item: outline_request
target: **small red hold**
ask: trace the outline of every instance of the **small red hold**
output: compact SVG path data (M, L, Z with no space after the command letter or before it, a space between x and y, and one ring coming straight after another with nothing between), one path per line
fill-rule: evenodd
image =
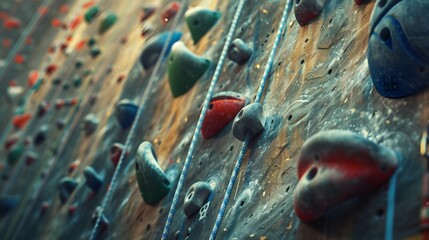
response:
M69 9L68 5L64 4L62 4L59 8L59 12L63 14L64 14L68 13Z
M82 9L86 9L91 7L94 6L95 2L96 1L89 1L87 2L82 5Z
M63 22L61 20L57 18L53 18L51 21L51 26L54 27L61 27L63 26Z
M69 206L68 212L69 216L70 216L74 215L76 211L78 206L77 204L72 204L74 205Z
M68 172L69 174L73 173L79 166L80 165L80 161L78 160L77 160L73 162L69 165Z
M9 150L10 149L19 141L20 137L18 134L14 134L7 138L4 144L4 146L5 150Z
M19 54L15 55L15 56L14 60L16 64L23 64L25 61L25 59L23 55L22 54Z
M31 152L28 152L25 158L25 164L28 166L32 165L36 160L37 160L38 156L36 153L29 151Z
M18 85L17 84L15 80L10 80L8 84L10 87L14 87Z
M51 64L47 66L45 70L45 74L49 76L51 76L58 68L59 67L55 64Z
M64 107L65 103L64 99L57 99L55 103L55 108L58 110L62 109Z
M50 46L48 49L48 53L51 54L55 53L56 48L54 46Z
M201 131L204 138L208 139L211 138L217 134L229 124L246 104L247 99L240 94L231 92L222 92L217 94L211 99L208 110L203 122Z
M12 123L14 127L18 129L22 129L28 122L31 118L33 116L29 113L25 113L27 114L18 115L13 117L12 119Z
M41 117L46 114L46 113L49 109L50 108L50 104L45 101L42 101L39 105L36 111L36 115L39 117Z
M119 75L117 79L117 83L121 83L127 76L125 73L123 73Z
M76 50L82 50L86 45L86 40L79 40L81 41L77 42L75 46Z
M39 72L34 70L30 72L28 76L28 87L30 88L34 86L37 82L39 78Z
M60 50L63 52L65 52L68 47L68 43L63 43L61 44L60 45Z
M161 19L162 23L167 24L171 19L175 17L175 16L178 12L180 8L180 3L176 1L172 2L166 7L161 15Z
M26 46L27 45L31 45L33 43L33 39L31 37L27 37L25 41Z
M20 20L16 18L12 17L8 17L3 23L3 27L7 29L15 29L20 28L22 24Z
M125 146L122 144L118 143L114 143L112 147L111 146L110 155L111 160L115 167L118 163L120 159L120 157L121 155L124 150ZM128 150L125 154L125 157L127 157L129 153Z
M2 41L2 44L4 48L9 48L11 46L12 42L10 39L6 38L5 37Z
M40 16L45 16L48 12L49 9L45 6L41 6L40 8L39 6L38 12Z
M75 30L79 25L82 21L83 18L82 15L78 15L70 22L69 26L70 30Z
M41 214L47 213L46 212L49 208L50 205L49 202L45 201L43 203L42 201L41 208Z

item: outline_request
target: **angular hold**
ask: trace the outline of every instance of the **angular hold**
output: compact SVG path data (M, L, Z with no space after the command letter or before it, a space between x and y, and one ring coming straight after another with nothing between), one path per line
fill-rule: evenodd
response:
M211 194L213 191L213 187L212 189L211 185L206 182L196 182L190 187L185 196L184 205L184 210L185 214L188 218L192 217L195 213L199 211L202 206L206 203L208 198Z
M216 135L228 125L236 116L241 109L249 102L248 98L238 93L232 92L221 92L214 95L210 102L208 111L207 112L202 125L201 131L204 138L208 139Z
M175 16L178 12L180 8L180 3L176 1L172 2L163 10L163 11L161 15L161 21L165 24L167 24L171 19L175 17Z
M24 151L24 146L21 144L15 144L8 153L7 156L7 160L9 165L12 166L16 165L17 161L18 162L22 155Z
M127 99L122 99L116 104L116 108L115 115L117 120L122 128L123 129L127 129L131 127L132 125L138 110L138 105L132 102L131 100Z
M186 11L185 16L185 20L190 31L194 44L197 44L202 37L216 24L222 14L218 11L207 9L200 7L196 7Z
M155 65L162 51L163 46L165 45L169 34L171 34L170 42L167 44L167 48L164 57L168 56L174 43L180 40L182 36L182 32L174 32L170 33L168 32L164 32L154 36L148 40L146 45L144 48L140 57L140 61L143 67L147 70Z
M102 186L104 181L104 177L100 174L96 172L94 168L90 166L87 166L84 170L84 174L86 181L86 185L95 193L99 191L99 190Z
M118 163L120 159L120 157L126 146L120 143L114 143L110 150L110 156L111 160L115 167ZM127 152L126 150L125 157L127 157L129 153L128 150Z
M172 93L174 97L178 97L184 94L191 89L194 84L201 78L210 66L210 60L204 58L196 55L187 48L184 43L179 41L174 44L172 48L169 58L168 65L168 72L170 88Z
M398 163L398 156L393 150L380 146L358 134L342 130L331 130L323 132L317 134L305 142L301 151L298 161L298 173L299 181L294 194L294 204L295 212L302 221L307 222L317 220L334 207L352 198L369 192L374 190L387 182L394 172Z
M296 19L301 26L305 26L308 22L320 15L321 11L322 11L325 4L326 0L294 0L295 2L295 6L294 11Z
M48 125L45 124L41 126L35 135L33 139L33 144L36 146L38 146L42 144L46 141L48 133L49 128Z
M91 23L97 16L100 12L100 10L98 6L94 6L87 10L87 11L84 16L84 18L87 23Z
M105 15L101 22L101 24L99 30L99 34L104 34L106 32L116 23L117 19L117 15L114 13L109 13Z
M18 197L3 195L4 196L0 196L0 218L3 217L10 212L15 208L16 208L18 204L20 199Z
M63 178L62 178L58 186L59 192L59 196L62 203L65 203L68 199L70 195L74 192L77 187L79 183L76 178L65 177Z
M99 124L99 120L96 116L95 114L90 113L85 116L83 123L82 128L85 133L86 136L89 136L93 134L96 130Z
M393 98L399 98L408 96L429 88L429 26L427 23L427 10L429 7L429 2L425 0L405 1L393 0L395 1L379 1L375 4L371 20L367 57L372 80L376 90L384 97Z
M158 162L156 154L151 143L146 141L139 145L136 156L135 160L135 164L137 180L139 186L140 192L146 204L150 205L154 205L162 199L166 195L167 195L171 188L170 182L166 175L160 166Z
M233 124L233 134L237 139L244 142L248 134L253 138L253 137L264 129L265 122L265 118L263 114L263 109L261 103L251 103L240 111L236 117Z
M245 63L249 60L251 56L253 51L252 50L244 41L238 38L236 38L232 43L228 50L228 58L232 61L236 62L237 64L241 65Z

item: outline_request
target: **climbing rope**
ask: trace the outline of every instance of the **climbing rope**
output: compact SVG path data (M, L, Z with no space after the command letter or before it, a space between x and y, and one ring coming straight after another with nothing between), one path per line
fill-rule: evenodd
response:
M233 19L222 50L217 67L216 68L208 91L206 97L204 101L203 107L198 120L193 136L186 159L183 166L179 180L173 199L168 215L164 228L162 235L163 240L167 239L174 217L181 192L182 191L187 174L189 168L195 151L198 138L201 130L202 124L208 109L210 100L211 100L217 82L218 82L223 65L224 64L229 47L232 41L232 38L236 28L237 23L241 14L244 4L245 0L240 0Z
M177 28L180 16L184 15L185 7L188 3L188 0L182 0L180 3L181 7L178 13L174 19L161 52L147 84L146 88L140 100L139 105L138 111L132 125L123 148L126 149L130 146L137 128L138 123L138 119L142 116L147 99L148 99L152 89L152 85L159 80L158 73L165 54L167 50L169 43L172 39L173 33L176 28ZM123 163L123 159L124 159L126 155L126 151L122 151L117 165L112 178L109 185L110 186L104 198L103 197L102 205L100 206L96 222L91 232L90 239L91 240L95 239L98 230L100 226L101 219L105 210L109 203L115 188L116 188Z
M251 138L248 134L239 154L236 164L234 168L224 197L215 223L209 239L212 240L216 239L217 234L222 222L225 212L227 206L236 180L241 167L242 162L250 142ZM275 55L280 42L283 31L285 31L286 22L289 16L290 10L292 4L292 0L287 0L282 16L275 40L269 56L268 62L262 77L255 100L255 103L260 103L265 87L267 81L273 65Z

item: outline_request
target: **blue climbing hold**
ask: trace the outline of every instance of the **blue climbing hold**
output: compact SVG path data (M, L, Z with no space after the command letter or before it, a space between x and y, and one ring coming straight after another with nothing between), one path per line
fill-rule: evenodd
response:
M131 100L127 99L123 99L118 102L116 106L116 110L115 115L120 125L123 129L127 129L130 128L133 122L138 110L138 105L132 102Z
M59 196L62 203L65 203L68 199L69 197L74 191L77 187L79 183L76 178L64 177L60 182L58 186L59 190Z
M144 48L140 57L140 61L142 65L146 70L154 66L156 63L161 53L162 49L168 38L168 36L169 32L164 32L150 38ZM175 32L171 33L171 38L167 46L167 49L165 53L164 57L167 57L174 43L180 40L182 36L182 32Z
M10 196L6 196L6 195L0 197L0 217L2 217L4 216L11 211L17 206L19 202L19 198L18 197Z
M96 172L94 168L90 166L87 166L84 170L84 174L86 181L86 185L94 192L98 192L99 190L102 186L104 181L104 177L100 174Z

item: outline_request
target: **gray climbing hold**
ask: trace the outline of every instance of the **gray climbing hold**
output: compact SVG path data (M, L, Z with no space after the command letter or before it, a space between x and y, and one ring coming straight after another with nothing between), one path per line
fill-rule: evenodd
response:
M86 136L89 136L93 134L96 130L98 126L99 122L98 118L93 114L92 113L87 115L86 115L83 122L82 128L85 133Z
M189 189L186 194L184 202L184 210L185 214L188 218L192 217L195 213L199 211L202 206L206 203L207 199L213 191L212 187L206 182L195 182Z
M229 46L228 54L228 58L233 61L240 65L244 64L248 61L252 54L252 49L242 40L238 38L232 41L230 48Z
M89 166L87 166L84 170L84 174L86 181L86 185L94 192L98 192L99 190L102 186L104 181L104 177L100 174L96 172L96 171L93 167Z
M79 184L76 178L64 177L60 182L58 186L60 192L59 194L61 202L64 203L68 200L69 197L74 191L78 185Z
M239 112L234 121L233 126L233 135L239 140L243 142L248 134L252 137L261 132L264 128L265 122L265 118L263 115L263 109L261 103L252 103L245 107Z
M41 126L38 131L35 135L33 139L33 144L36 146L38 146L42 144L46 141L48 133L49 128L48 125L45 124Z

